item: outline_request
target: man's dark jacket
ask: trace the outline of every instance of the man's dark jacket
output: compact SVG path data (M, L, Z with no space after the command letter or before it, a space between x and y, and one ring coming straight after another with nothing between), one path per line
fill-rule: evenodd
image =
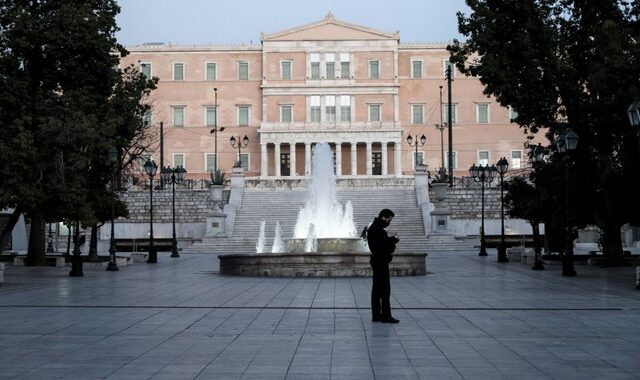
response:
M390 263L392 259L392 254L395 250L398 239L395 237L389 237L385 229L390 224L379 218L375 218L373 222L369 227L367 231L367 240L371 255L371 264L374 265L380 263Z

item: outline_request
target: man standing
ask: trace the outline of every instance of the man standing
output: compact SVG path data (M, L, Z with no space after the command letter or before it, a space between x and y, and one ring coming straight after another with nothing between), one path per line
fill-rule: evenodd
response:
M383 209L367 230L367 240L371 255L370 263L373 271L373 281L371 295L372 322L397 323L400 321L391 316L390 301L390 287L389 264L392 260L392 254L395 250L396 244L399 240L397 237L389 236L385 230L389 225L394 216L394 212L388 209Z

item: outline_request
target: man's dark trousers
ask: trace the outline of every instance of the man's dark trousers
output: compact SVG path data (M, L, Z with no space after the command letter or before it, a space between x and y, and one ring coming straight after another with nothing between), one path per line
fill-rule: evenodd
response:
M372 315L374 319L391 317L390 304L390 288L389 265L388 263L381 263L371 262L373 273L373 282L371 294L371 303Z

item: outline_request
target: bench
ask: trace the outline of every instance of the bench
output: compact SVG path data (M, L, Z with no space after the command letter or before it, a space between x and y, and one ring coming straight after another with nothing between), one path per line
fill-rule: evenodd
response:
M534 247L534 240L533 235L505 235L505 247L512 247L521 246L524 240L525 247ZM485 235L485 244L487 248L496 248L500 245L501 241L501 235ZM544 238L544 235L540 235L540 242L542 242Z
M66 260L64 256L45 256L46 262L47 260L47 265L51 266L62 267L66 265ZM13 266L25 266L25 261L27 257L26 255L18 255L13 257Z
M116 252L148 252L150 239L115 239ZM173 246L173 238L154 238L154 246L157 251L171 251Z

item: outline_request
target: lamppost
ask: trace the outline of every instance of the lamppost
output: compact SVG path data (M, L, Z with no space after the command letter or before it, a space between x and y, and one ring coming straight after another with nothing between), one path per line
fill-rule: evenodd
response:
M230 141L231 146L238 149L238 158L237 162L235 166L237 167L241 167L241 149L244 147L248 146L249 140L248 136L245 135L243 139L241 140L240 141L240 136L238 136L238 140L236 142L236 138L232 136L229 141Z
M167 184L172 184L172 225L173 231L172 248L172 252L171 257L180 257L178 253L175 220L175 185L183 182L185 177L186 171L182 166L178 166L173 169L169 167L164 167L161 171L162 180Z
M439 124L435 124L436 130L437 128L440 132L441 140L441 155L442 163L441 167L444 168L445 166L444 147L443 132L446 127L446 123L443 122L443 114L442 110L443 108L442 97L442 93L443 85L439 86L440 94L440 122Z
M157 263L157 252L154 245L153 224L153 178L157 171L157 164L149 158L144 165L144 169L146 173L149 177L150 183L150 223L149 246L149 253L147 263Z
M630 124L633 127L640 127L640 100L636 99L629 107L627 111ZM640 290L640 265L636 267L636 290Z
M506 158L502 157L497 163L496 165L500 180L500 189L501 211L501 242L498 248L498 262L508 262L508 259L506 255L505 235L504 228L504 209L503 190L503 186L504 176L508 169L509 164Z
M110 235L110 246L109 248L110 258L106 271L118 271L119 269L117 265L116 258L116 248L114 228L114 206L115 202L112 198L111 205L111 216L110 220L111 224ZM112 166L111 175L111 188L113 192L115 189L115 175L116 165L118 162L118 149L112 146L109 151L109 159Z
M541 259L541 250L539 238L539 232L538 234L537 238L534 242L534 253L535 259L534 264L531 269L534 270L544 270L545 268ZM535 170L535 165L539 165L544 161L544 157L545 153L543 148L540 143L533 147L531 157ZM536 182L534 183L536 194L536 205L537 203L536 211L538 217L539 215L539 191L536 177ZM533 228L538 228L538 232L540 227L537 225ZM536 220L536 223L539 223L539 220Z
M565 133L559 136L556 140L556 145L559 152L565 154L565 241L565 253L563 257L562 274L564 276L575 276L576 274L573 261L573 227L571 226L570 213L570 155L576 149L578 141L578 135L569 128Z
M52 227L51 223L49 223L48 230L48 241L46 251L46 253L53 253L55 252L53 244L53 240Z
M73 244L74 246L71 258L70 260L72 265L71 271L69 272L69 276L74 277L83 277L83 262L81 254L82 253L80 248L81 244L80 231L80 222L76 220L74 230Z
M214 127L215 128L211 129L210 134L214 134L214 176L216 172L218 167L217 163L218 161L217 146L217 133L220 132L224 131L225 127L218 128L217 124L218 114L217 90L217 89L218 88L214 88L214 102L215 112Z
M475 182L481 182L481 217L480 240L480 249L479 256L487 256L486 247L485 235L484 228L484 193L485 183L491 183L495 177L497 170L496 166L481 165L477 166L474 164L469 168L469 173Z
M426 143L427 139L424 134L421 136L419 140L418 139L417 134L415 138L415 144L413 136L409 135L406 140L409 146L411 147L415 147L415 167L417 168L418 165L422 163L418 159L418 148L424 146Z

